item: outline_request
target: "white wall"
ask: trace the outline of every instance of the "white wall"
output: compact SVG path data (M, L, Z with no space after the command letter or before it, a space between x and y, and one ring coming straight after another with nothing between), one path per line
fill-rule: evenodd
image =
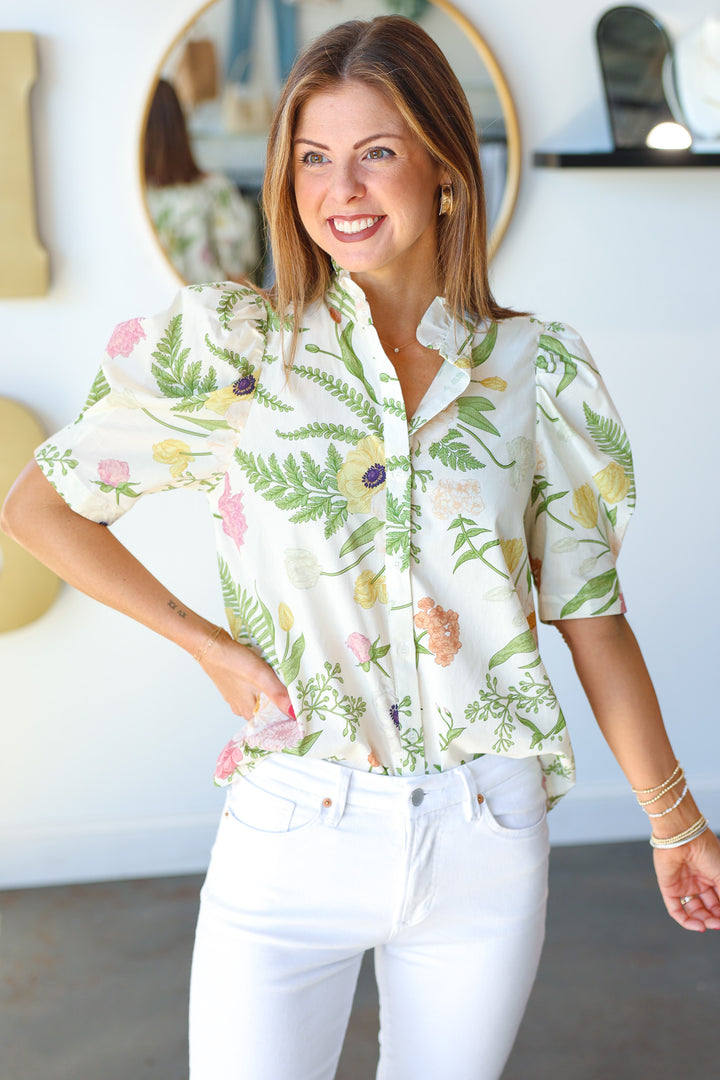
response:
M720 726L716 723L713 672L717 666L719 592L713 571L720 521L715 489L716 437L715 402L719 399L717 238L720 233L719 171L541 170L530 166L533 148L600 147L610 142L592 31L606 5L595 0L466 0L460 5L492 43L515 96L525 148L525 165L516 215L493 267L498 299L580 327L606 376L633 439L641 498L620 565L632 623L642 642L677 751L715 828L720 827ZM66 587L50 612L35 624L0 637L2 744L0 755L0 886L198 871L205 863L221 798L209 780L216 753L234 726L219 697L190 659L167 643ZM164 307L176 285L146 226L138 182L137 147L142 109L155 66L177 30L199 5L193 0L123 0L123 4L89 0L4 0L2 28L31 30L40 37L40 77L33 102L40 231L51 253L53 285L47 298L0 303L0 392L34 407L50 431L74 416L114 322ZM562 645L547 631L543 648L572 730L579 763L579 787L551 816L556 842L645 837L646 822L597 732ZM209 546L210 524L190 513L197 497L180 493L147 501L119 525L118 532L190 604L219 619L221 607ZM699 21L708 8L702 0L665 0L656 10L674 32Z

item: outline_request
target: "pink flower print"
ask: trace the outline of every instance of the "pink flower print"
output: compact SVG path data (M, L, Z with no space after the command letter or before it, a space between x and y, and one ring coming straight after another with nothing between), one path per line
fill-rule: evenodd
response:
M243 759L242 744L237 738L232 738L223 749L218 758L215 771L215 779L222 781L227 780L236 770L238 766Z
M115 328L106 348L107 354L113 359L119 356L128 357L138 343L147 336L139 317L119 324Z
M247 530L247 523L243 509L243 493L231 494L229 478L226 473L225 478L224 492L217 503L223 522L223 530L234 542L239 549L244 544L244 537Z
M270 752L280 751L286 748L291 748L296 746L300 740L302 733L298 720L294 717L286 717L266 725L259 730L246 735L246 744Z
M364 635L358 632L352 632L349 636L346 642L347 647L351 650L360 664L369 663L371 644L368 638Z
M109 487L116 488L121 484L128 481L130 472L128 463L114 459L104 459L98 463L98 474L101 482Z

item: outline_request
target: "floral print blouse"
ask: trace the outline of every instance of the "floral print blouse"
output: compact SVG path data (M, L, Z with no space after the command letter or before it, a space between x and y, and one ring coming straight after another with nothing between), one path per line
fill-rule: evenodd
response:
M252 274L257 268L260 256L258 239L259 227L257 208L242 196L230 179L220 174L210 173L191 183L162 186L147 185L146 196L149 211L160 243L181 278L190 283L214 282L228 277L234 280Z
M253 290L228 283L184 288L163 315L128 321L115 329L83 414L35 452L43 472L77 513L110 525L147 493L187 487L206 493L215 519L219 570L230 633L265 657L288 687L295 714L285 718L269 703L229 741L218 761L216 782L228 784L272 751L326 758L363 771L413 776L448 769L485 754L540 757L550 805L573 785L573 756L563 715L537 649L533 579L541 620L617 614L625 610L614 561L636 497L629 442L587 349L578 334L564 324L523 317L478 326L453 322L442 298L434 299L417 329L420 343L438 351L444 362L413 417L408 422L397 377L379 342L365 295L342 270L323 301L305 309L294 366L288 373L280 356L286 324Z

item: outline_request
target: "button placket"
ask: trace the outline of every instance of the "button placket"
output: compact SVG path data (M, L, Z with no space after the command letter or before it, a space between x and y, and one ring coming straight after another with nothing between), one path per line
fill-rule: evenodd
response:
M412 719L420 716L419 693L415 660L411 561L402 549L391 554L385 552L385 579L388 600L387 609L388 630L394 686L393 691L398 701L410 697L410 718L404 717L410 726L420 727L420 723ZM393 367L383 351L374 327L371 323L361 328L366 337L367 349L375 361L378 374L382 377L372 382L379 395L383 418L383 434L386 462L394 462L394 467L386 465L386 500L402 510L407 502L409 473L400 463L410 461L410 451L407 419L397 406L402 400L399 383ZM389 514L386 509L385 535L387 548L388 524L396 534L401 527L410 531L411 521L402 521L402 513L394 515L400 519L388 521ZM393 768L408 773L408 769L403 767L404 753L399 747L392 757Z
M409 695L411 716L404 719L408 726L420 728L420 697L415 659L412 580L412 559L403 549L386 558L386 579L388 591L388 619L393 667L395 674L395 688L399 700ZM409 473L407 469L397 467L388 470L386 481L389 501L401 510L397 515L398 520L390 525L396 535L399 529L407 529L407 545L411 540L411 519L405 519L403 511L406 506L409 493ZM387 409L385 413L386 457L400 461L409 461L410 450L406 420ZM402 756L393 764L404 772L409 770L402 767Z

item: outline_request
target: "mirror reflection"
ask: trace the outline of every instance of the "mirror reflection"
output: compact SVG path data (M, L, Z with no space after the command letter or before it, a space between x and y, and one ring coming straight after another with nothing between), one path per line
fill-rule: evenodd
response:
M283 82L299 50L330 26L354 17L369 18L394 11L414 18L433 36L450 60L468 96L478 131L486 189L491 254L508 224L517 189L519 166L519 137L510 94L485 42L445 0L370 0L359 7L357 0L218 0L206 6L177 38L160 65L144 124L142 164L147 210L157 238L179 277L189 283L250 277L257 285L269 284L272 260L265 246L259 202L270 119Z

